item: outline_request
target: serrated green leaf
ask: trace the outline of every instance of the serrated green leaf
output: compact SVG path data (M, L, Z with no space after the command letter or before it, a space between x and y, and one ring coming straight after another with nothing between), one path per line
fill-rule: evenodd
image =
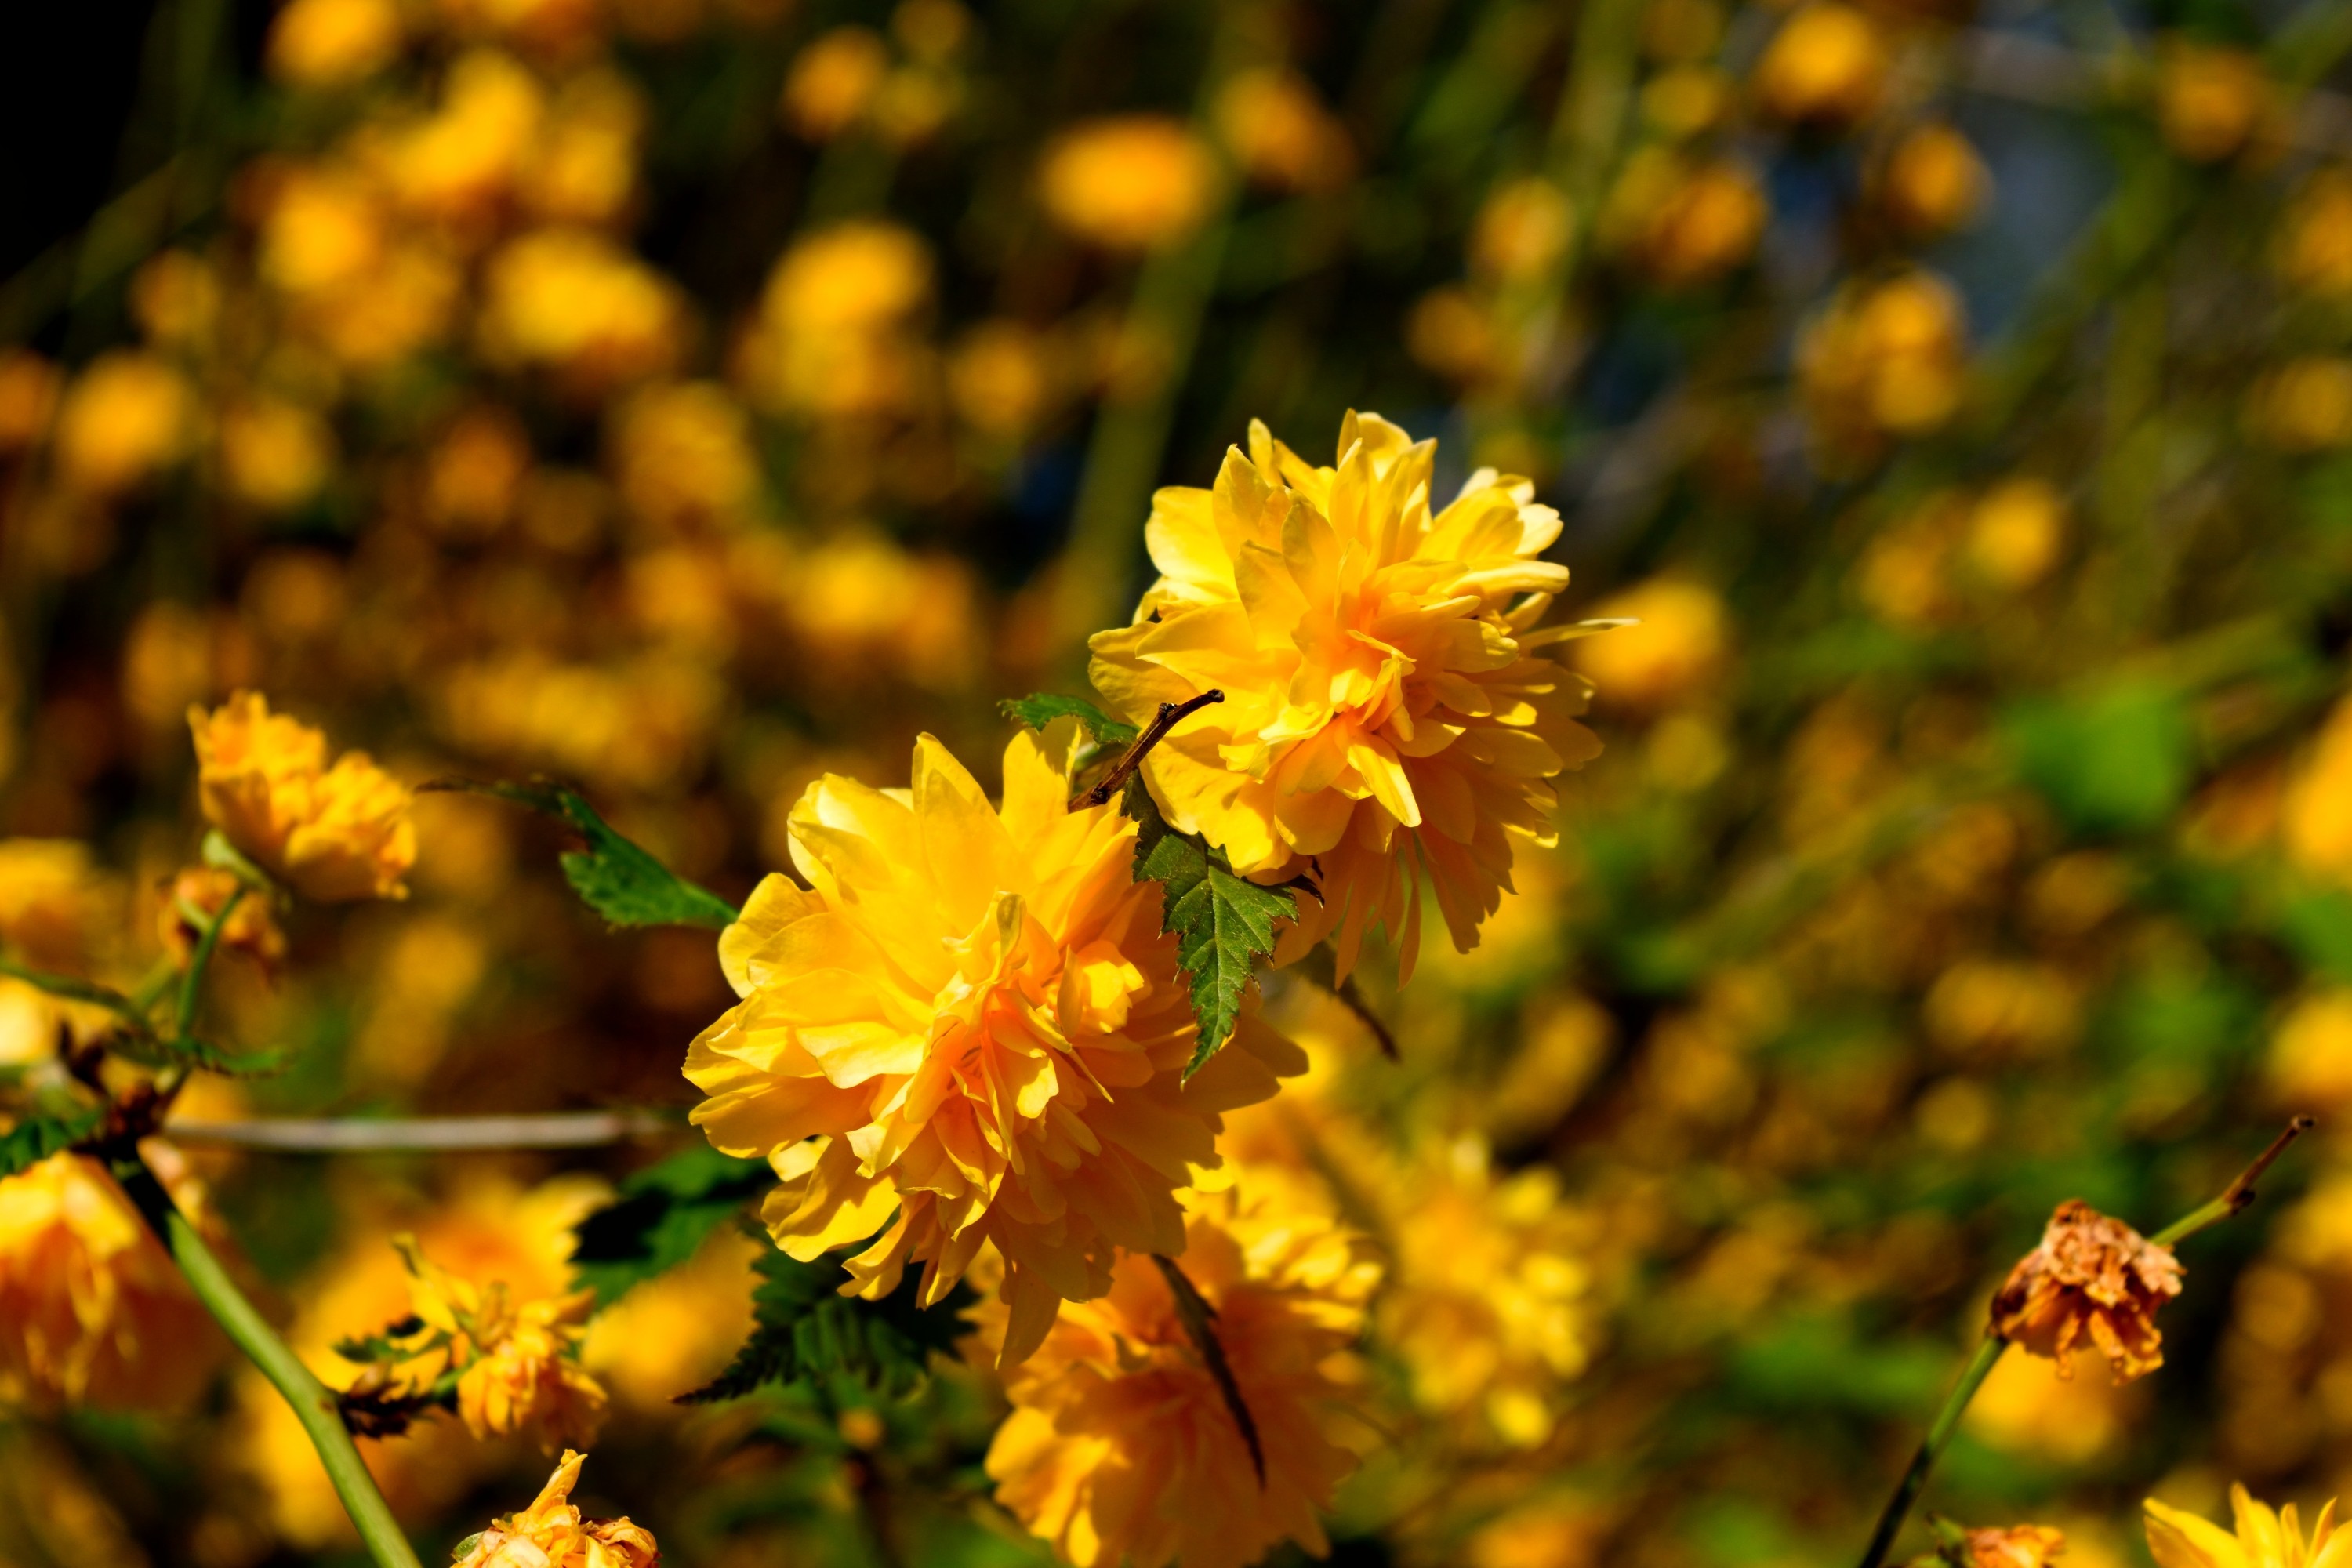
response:
M1140 733L1136 727L1108 716L1086 700L1053 694L1042 693L1000 701L1000 709L1005 715L1030 729L1042 731L1052 721L1062 717L1074 717L1097 742L1106 746L1129 746Z
M752 1266L761 1281L753 1292L755 1328L729 1367L711 1384L677 1397L680 1404L708 1404L740 1396L766 1384L789 1384L822 1376L844 1376L877 1392L895 1397L912 1391L927 1374L931 1352L948 1352L969 1328L961 1315L976 1298L961 1284L928 1310L916 1305L920 1276L911 1271L898 1289L877 1302L845 1297L837 1292L849 1277L839 1256L831 1255L805 1264L771 1247Z
M1163 930L1177 935L1179 962L1190 975L1192 1002L1198 1027L1196 1048L1183 1073L1188 1078L1207 1062L1230 1037L1257 960L1273 952L1276 924L1296 918L1296 904L1289 893L1252 884L1216 862L1203 847L1186 836L1164 829L1139 854L1138 877L1164 884Z
M585 840L585 848L562 853L560 863L575 892L614 928L690 924L717 930L733 922L739 911L718 896L670 871L646 851L610 827L576 791L542 781L525 785L452 780L425 784L424 789L478 793L512 802L567 822Z
M94 1109L73 1117L37 1115L26 1118L0 1137L0 1178L12 1176L89 1136L100 1125L103 1113Z
M691 1259L714 1230L741 1211L745 1204L774 1184L775 1177L765 1163L727 1156L701 1142L633 1175L622 1184L617 1201L587 1215L573 1228L573 1286L595 1290L600 1306L609 1306L633 1287Z

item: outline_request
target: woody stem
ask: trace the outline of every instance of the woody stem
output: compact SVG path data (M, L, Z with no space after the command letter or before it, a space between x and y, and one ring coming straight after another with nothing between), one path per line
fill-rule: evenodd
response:
M2294 1140L2316 1124L2314 1117L2305 1114L2294 1116L2273 1142L2216 1198L2147 1238L2153 1245L2168 1247L2240 1213L2258 1196L2254 1184Z
M1225 697L1222 689L1210 689L1181 703L1160 703L1155 717L1101 780L1083 798L1086 805L1097 806L1107 804L1131 777L1150 751L1182 720L1205 706L1224 702Z
M113 1173L170 1253L195 1295L236 1347L251 1360L287 1401L318 1452L336 1492L378 1568L422 1568L417 1555L392 1515L341 1420L335 1398L268 1325L143 1161L132 1157L113 1162Z
M1861 1568L1881 1568L1912 1506L1940 1456L1955 1434L1963 1414L2008 1346L2008 1340L1988 1331L1951 1390L1885 1508L1861 1562Z

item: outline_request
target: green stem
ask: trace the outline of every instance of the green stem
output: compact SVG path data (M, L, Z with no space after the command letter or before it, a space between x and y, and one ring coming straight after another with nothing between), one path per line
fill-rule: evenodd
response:
M2168 1247L2236 1215L2256 1200L2255 1184L2294 1140L2316 1124L2315 1117L2305 1114L2294 1116L2270 1145L2228 1186L2221 1195L2147 1238L2152 1245Z
M142 1160L116 1161L113 1173L168 1249L196 1296L237 1348L250 1359L287 1401L316 1448L338 1496L378 1568L422 1568L417 1555L394 1519L341 1419L335 1398L267 1324Z
M234 888L208 922L203 923L181 985L175 1014L174 1039L185 1039L191 1033L200 998L202 984L215 952L225 926L248 889L241 884Z
M1988 1332L1954 1385L1882 1513L1861 1563L1861 1568L1880 1568L1911 1508L1940 1455L1951 1440L1967 1408L2009 1345L2007 1340Z

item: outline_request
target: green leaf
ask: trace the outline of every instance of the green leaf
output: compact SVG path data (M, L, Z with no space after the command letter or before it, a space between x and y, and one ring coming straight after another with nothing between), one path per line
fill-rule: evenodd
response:
M968 1329L961 1314L976 1297L961 1283L929 1310L916 1306L920 1274L911 1270L896 1291L877 1302L845 1297L837 1292L849 1277L839 1257L830 1255L807 1264L771 1248L752 1265L761 1280L753 1294L755 1329L729 1367L711 1384L678 1397L678 1404L706 1404L739 1397L768 1384L789 1384L824 1376L844 1376L878 1393L895 1397L910 1392L927 1376L929 1353L949 1352Z
M104 1116L102 1111L95 1108L74 1117L35 1115L27 1118L0 1136L0 1179L14 1175L86 1138L97 1130Z
M45 992L71 1000L100 1005L115 1013L142 1037L152 1030L138 1005L128 996L110 987L72 977L35 970L5 959L0 959L0 973L21 981Z
M2006 714L2004 726L2021 775L2046 798L2072 828L2092 832L2137 832L2163 823L2187 792L2194 773L2193 727L2183 703L2170 691L2145 682L2124 682L2087 696L2063 700L2036 699L2018 703Z
M698 1143L635 1174L623 1183L617 1201L587 1215L575 1228L572 1258L575 1288L593 1289L601 1307L610 1305L635 1285L692 1259L711 1233L773 1184L775 1177L765 1163L726 1156L705 1143Z
M1030 729L1041 731L1058 718L1074 717L1097 743L1106 746L1129 746L1140 733L1136 727L1112 718L1084 699L1041 693L1001 701L1000 709L1006 716Z
M1191 976L1191 995L1199 1031L1195 1052L1184 1070L1187 1079L1214 1055L1230 1037L1257 959L1272 954L1277 923L1296 919L1296 902L1286 891L1257 886L1237 876L1192 838L1167 829L1164 824L1145 847L1149 828L1139 836L1138 879L1161 881L1165 888L1163 930L1177 935L1179 962Z
M526 785L447 779L420 786L425 790L471 792L503 799L563 820L583 837L585 848L563 853L560 861L573 890L614 928L681 924L719 929L733 922L738 911L717 895L672 873L650 854L610 827L576 791L539 781Z

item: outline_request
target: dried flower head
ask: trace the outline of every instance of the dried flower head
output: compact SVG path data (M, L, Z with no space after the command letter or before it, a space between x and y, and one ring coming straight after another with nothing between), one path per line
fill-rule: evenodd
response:
M500 1519L485 1531L458 1544L451 1568L652 1568L660 1559L654 1535L625 1517L607 1521L587 1521L568 1500L585 1459L582 1454L567 1449L541 1493L528 1510Z
M1600 742L1578 720L1590 687L1538 650L1570 629L1536 629L1569 572L1538 557L1561 530L1557 512L1534 501L1532 483L1478 470L1449 506L1432 507L1434 441L1417 442L1380 416L1348 413L1340 428L1337 468L1312 466L1253 422L1247 452L1231 449L1213 490L1170 488L1157 493L1146 539L1161 576L1144 595L1134 624L1092 638L1091 679L1118 710L1139 726L1159 709L1221 689L1225 700L1186 718L1145 760L1142 774L1169 822L1223 848L1237 873L1273 885L1304 875L1317 882L1276 956L1288 963L1336 932L1339 973L1352 969L1366 929L1381 924L1399 945L1407 975L1418 948L1423 885L1432 889L1457 950L1475 947L1481 922L1499 907L1520 841L1556 843L1554 776L1597 755Z
M409 816L410 792L359 752L347 752L328 768L324 735L288 716L272 714L261 694L241 691L208 715L198 706L188 712L200 769L199 792L205 815L238 850L305 897L320 901L405 897L402 878L415 858L415 834Z
M2168 1247L2150 1243L2125 1223L2099 1214L2079 1199L2059 1205L2036 1248L2018 1263L1990 1305L1993 1331L2034 1354L2055 1360L2061 1377L2070 1375L2070 1353L2085 1334L2108 1361L2119 1384L2139 1376L2161 1365L2161 1337L2154 1321L2158 1307L2179 1293L2182 1269Z
M784 1180L762 1211L778 1245L803 1260L890 1228L848 1264L856 1289L876 1299L896 1289L908 1262L922 1264L922 1304L940 1300L989 1243L1005 1258L1009 1363L1034 1351L1063 1300L1084 1301L1109 1288L1114 1248L1171 1253L1183 1246L1183 1217L1173 1194L1195 1168L1214 1168L1221 1111L1271 1097L1278 1072L1300 1070L1297 1048L1245 1014L1228 1047L1186 1081L1197 1031L1171 937L1161 931L1161 886L1132 879L1136 825L1108 806L1069 808L1066 732L1053 742L1024 732L1006 749L1003 805L992 807L970 773L930 736L918 741L910 791L881 791L834 774L814 783L789 816L792 856L809 889L772 875L720 939L720 963L743 1002L702 1033L688 1052L686 1075L709 1096L692 1118L724 1152L768 1158Z
M2304 1536L2295 1507L2292 1503L2278 1510L2252 1499L2242 1483L2231 1487L2234 1535L2209 1521L2150 1499L2145 1501L2147 1536L2150 1551L2160 1568L2339 1568L2352 1559L2352 1531L2337 1528L2334 1500L2322 1507L2308 1540Z

